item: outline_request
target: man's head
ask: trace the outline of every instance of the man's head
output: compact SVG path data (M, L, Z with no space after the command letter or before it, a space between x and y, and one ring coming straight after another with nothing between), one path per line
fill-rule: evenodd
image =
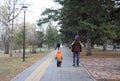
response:
M74 39L76 40L79 39L79 35L77 34L76 34Z

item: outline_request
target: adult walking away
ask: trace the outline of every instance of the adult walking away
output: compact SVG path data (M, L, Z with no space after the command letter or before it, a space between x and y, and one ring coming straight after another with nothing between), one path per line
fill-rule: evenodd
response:
M75 35L75 38L73 42L72 41L72 46L73 58L73 66L79 66L80 53L81 51L82 53L82 44L80 40L79 39L79 35Z

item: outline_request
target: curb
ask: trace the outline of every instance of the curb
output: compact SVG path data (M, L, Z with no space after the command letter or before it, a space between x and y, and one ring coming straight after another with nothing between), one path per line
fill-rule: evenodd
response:
M91 78L93 81L97 81L93 76L87 69L84 65L80 63L80 64L87 73Z

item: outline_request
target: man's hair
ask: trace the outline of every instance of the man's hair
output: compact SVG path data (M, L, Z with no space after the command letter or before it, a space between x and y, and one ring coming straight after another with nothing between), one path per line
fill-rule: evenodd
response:
M75 36L75 39L79 39L79 35L77 33Z

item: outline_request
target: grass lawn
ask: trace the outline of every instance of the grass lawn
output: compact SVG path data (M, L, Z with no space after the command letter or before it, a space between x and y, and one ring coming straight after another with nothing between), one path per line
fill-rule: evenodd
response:
M28 53L30 54L27 53L26 55L25 62L22 61L22 54L13 54L12 58L11 56L10 58L9 54L0 54L0 81L9 81L18 74L33 64L44 56L50 52L51 51L45 51L47 52L42 52L34 54Z

